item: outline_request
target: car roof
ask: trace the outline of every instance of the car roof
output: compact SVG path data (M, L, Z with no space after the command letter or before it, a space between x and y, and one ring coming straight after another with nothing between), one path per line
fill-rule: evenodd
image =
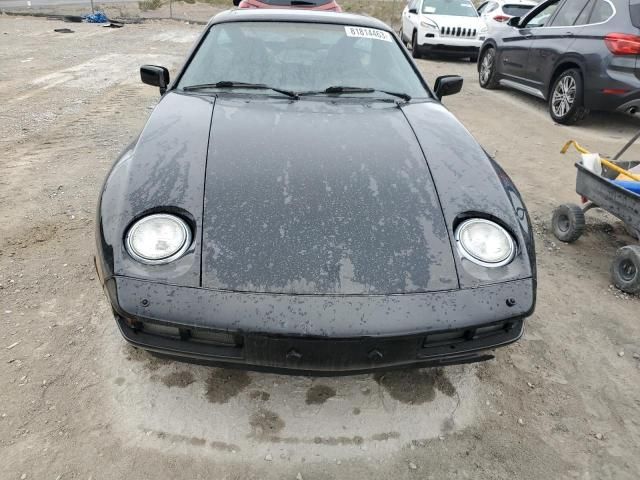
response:
M273 9L234 9L225 11L218 14L209 21L209 25L231 22L279 21L284 22L317 23L345 25L350 25L370 28L374 28L391 32L393 31L388 25L372 17L354 14L290 9Z

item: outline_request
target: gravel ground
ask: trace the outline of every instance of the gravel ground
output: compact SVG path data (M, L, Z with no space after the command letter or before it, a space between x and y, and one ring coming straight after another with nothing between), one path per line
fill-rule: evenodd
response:
M141 128L158 97L155 89L139 84L137 68L142 63L166 64L174 72L201 27L175 22L154 22L114 29L20 17L0 17L0 132L0 166L0 380L0 451L2 479L134 478L299 479L372 478L637 479L640 475L640 348L639 299L619 293L609 286L608 265L616 248L632 242L619 222L602 212L590 212L587 234L573 245L558 244L549 232L548 220L555 205L575 200L573 155L563 156L557 152L570 137L603 154L612 154L640 125L638 120L616 115L592 115L581 128L553 125L540 101L513 92L480 90L473 65L458 61L419 61L430 82L443 73L465 76L464 92L444 101L513 178L522 191L535 224L540 285L538 307L521 342L497 352L497 358L485 364L340 378L289 377L201 367L162 361L123 344L95 276L93 265L95 203L100 186L111 163ZM71 27L75 33L54 33L60 27Z

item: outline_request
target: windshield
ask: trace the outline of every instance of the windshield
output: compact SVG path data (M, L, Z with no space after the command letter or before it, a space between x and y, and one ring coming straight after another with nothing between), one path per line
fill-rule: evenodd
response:
M422 13L428 14L457 16L470 17L477 17L478 15L476 9L471 1L465 0L424 0L422 8Z
M190 86L228 82L251 83L296 92L321 91L333 86L342 86L372 89L377 92L354 92L347 95L369 96L378 95L384 90L407 94L413 98L428 97L429 95L397 42L388 32L376 29L330 24L272 22L231 22L212 26L180 80L178 87L186 90ZM250 90L256 94L274 94L268 90Z

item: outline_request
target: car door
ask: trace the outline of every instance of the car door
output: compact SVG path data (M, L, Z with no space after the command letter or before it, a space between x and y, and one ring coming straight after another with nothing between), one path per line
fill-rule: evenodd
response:
M562 0L550 0L540 5L527 14L519 23L517 27L509 27L502 35L503 44L501 49L499 61L499 67L501 72L507 80L514 81L521 85L528 85L527 76L527 62L532 41L533 31L548 22L556 9L558 4Z
M529 52L527 74L528 79L535 88L546 94L546 86L554 70L560 56L566 52L575 40L576 30L579 19L585 18L585 12L590 10L592 5L590 0L564 0L559 6L548 24L532 29L532 41Z

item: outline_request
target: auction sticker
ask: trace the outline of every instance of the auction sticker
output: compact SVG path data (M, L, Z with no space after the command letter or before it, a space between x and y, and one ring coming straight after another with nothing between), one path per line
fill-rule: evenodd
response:
M391 42L393 42L389 33L381 30L370 28L361 27L353 26L345 26L345 31L347 36L351 37L364 38L376 39Z

